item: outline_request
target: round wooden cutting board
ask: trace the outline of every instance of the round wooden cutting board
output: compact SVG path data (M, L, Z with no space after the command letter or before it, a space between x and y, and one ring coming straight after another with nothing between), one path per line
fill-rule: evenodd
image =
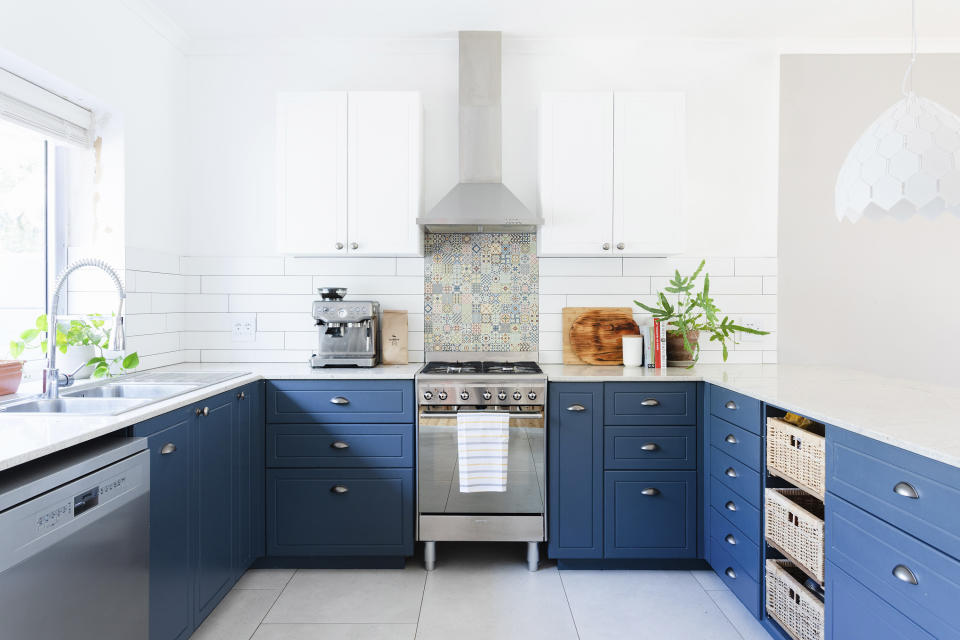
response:
M640 335L640 329L631 314L620 311L595 310L582 313L571 325L569 335L570 344L575 354L588 365L622 365L622 336L627 335Z

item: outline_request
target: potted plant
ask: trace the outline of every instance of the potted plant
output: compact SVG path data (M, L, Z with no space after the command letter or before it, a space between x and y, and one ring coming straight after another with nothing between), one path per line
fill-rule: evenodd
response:
M691 368L700 358L699 340L701 332L708 333L710 341L719 342L722 348L722 357L725 362L728 357L727 339L735 343L735 332L766 336L770 332L736 324L726 316L720 317L721 312L709 295L709 274L705 272L701 291L694 292L696 281L705 267L704 259L690 277L682 277L677 269L675 275L663 292L658 292L659 306L649 306L634 300L637 305L652 314L654 318L673 328L667 330L667 361L681 364L688 364ZM666 294L677 295L677 302L672 305Z
M109 357L106 354L109 349L111 330L105 326L105 321L99 314L57 323L56 347L64 357L60 364L62 370L68 372L79 369L74 377L83 378L92 376L96 378L109 377L118 373L125 373L139 366L139 358L137 352ZM47 336L48 322L46 314L42 314L35 320L35 326L22 332L18 339L11 341L9 347L10 353L15 360L26 350L39 347L44 354L47 350Z

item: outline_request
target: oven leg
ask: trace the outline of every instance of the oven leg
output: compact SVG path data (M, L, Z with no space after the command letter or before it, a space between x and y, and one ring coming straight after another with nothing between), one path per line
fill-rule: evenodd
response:
M527 562L529 571L534 572L538 570L539 564L539 550L537 541L527 542Z
M436 541L426 541L424 544L424 563L426 571L432 571L435 569L436 559Z

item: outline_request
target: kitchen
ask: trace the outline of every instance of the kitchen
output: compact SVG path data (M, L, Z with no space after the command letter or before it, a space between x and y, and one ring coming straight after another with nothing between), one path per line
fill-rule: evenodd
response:
M104 0L85 6L51 0L5 4L0 29L0 214L4 221L0 330L13 342L0 382L22 377L17 394L0 398L0 529L11 544L0 570L0 605L10 637L276 638L603 637L766 638L959 637L949 608L960 590L960 545L956 536L960 449L951 421L959 404L952 332L957 305L944 293L956 265L960 96L952 79L960 61L960 15L952 2L916 0L919 53L911 64L911 2L852 0L841 9L800 3L559 4L377 3L362 5ZM696 366L625 367L627 336L648 331L674 280L695 274L694 283L739 329L701 326ZM501 443L493 480L468 472L470 428ZM909 91L937 103L922 115L870 125ZM77 268L58 288L57 275L80 260L104 261L121 286L96 268ZM74 329L60 349L41 346L50 323ZM79 613L110 594L118 605L96 620ZM73 381L60 375L99 369L123 376ZM912 335L921 321L934 336ZM47 599L66 605L50 616Z

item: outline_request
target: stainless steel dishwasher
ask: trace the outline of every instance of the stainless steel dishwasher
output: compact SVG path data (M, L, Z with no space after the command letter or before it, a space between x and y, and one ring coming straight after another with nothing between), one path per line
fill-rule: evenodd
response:
M35 640L140 640L148 637L149 555L149 459L145 439L123 438L102 438L0 473L0 637Z

